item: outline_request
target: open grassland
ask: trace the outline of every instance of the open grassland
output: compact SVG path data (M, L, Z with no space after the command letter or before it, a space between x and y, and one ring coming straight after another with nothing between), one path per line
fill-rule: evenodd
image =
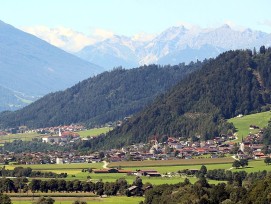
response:
M263 159L258 159L260 160L256 160L250 161L248 163L248 167L244 168L232 169L232 171L243 171L243 170L249 173L254 172L256 172L265 170L268 171L266 172L271 171L271 165L267 165L265 164Z
M271 113L270 111L266 111L268 112L265 112L254 114L244 116L240 118L235 117L235 118L230 119L227 121L233 123L237 130L238 139L234 141L239 142L240 142L243 136L245 138L250 132L253 133L257 133L258 131L257 129L253 130L249 129L250 124L251 125L255 125L261 127L259 128L263 128L267 126L268 122L271 118Z
M32 132L34 133L22 133L14 134L4 135L0 136L0 144L2 144L6 142L11 142L15 140L31 141L34 138L39 138L43 137L39 134L37 133Z
M71 170L76 170L81 171L82 169L93 168L98 169L102 168L103 164L104 163L73 163L69 164L47 164L29 165L5 165L6 169L13 169L18 166L21 166L25 168L29 167L34 170L49 171L65 172Z
M56 197L52 198L56 201L54 204L72 204L75 200L86 201L87 203L96 204L138 204L139 202L144 200L144 197L132 197L118 196L114 196L105 198L95 197L85 197L81 196L83 197ZM30 204L33 202L38 200L38 197L34 197L34 201L32 197L19 198L17 197L12 197L11 199L13 204Z
M155 160L135 161L127 161L110 163L108 166L109 167L120 167L118 166L125 167L145 167L164 166L174 166L181 165L179 166L188 165L200 165L205 164L203 165L210 164L219 164L232 163L234 160L231 158L202 158L198 159L188 159L168 160Z
M101 128L95 128L88 130L83 131L79 131L78 133L81 137L85 137L90 136L90 137L99 136L101 134L106 133L113 129L114 128L108 127L105 127Z

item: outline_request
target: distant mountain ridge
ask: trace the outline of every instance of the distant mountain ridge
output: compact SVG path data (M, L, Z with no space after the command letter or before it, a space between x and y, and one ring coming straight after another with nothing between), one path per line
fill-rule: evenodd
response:
M103 68L83 60L56 47L34 36L17 29L12 26L0 21L0 86L5 87L5 91L17 98L15 93L22 93L21 97L24 95L38 99L36 98L51 92L65 89L73 85L78 82L103 71ZM7 101L1 100L1 104L2 110L17 109L27 104L21 100L22 103L8 104L12 101Z
M227 25L220 26L222 27L211 29L200 29L196 28L188 29L183 26L169 28L148 42L137 41L125 36L115 36L111 38L95 44L87 46L75 54L80 57L102 66L108 69L112 69L114 67L122 66L127 68L136 67L140 65L156 63L161 65L172 64L176 64L181 62L190 63L191 61L202 60L215 57L221 53L228 50L243 49L258 49L263 45L268 47L271 46L271 34L266 33L259 31L255 31L248 29L241 31L235 30Z

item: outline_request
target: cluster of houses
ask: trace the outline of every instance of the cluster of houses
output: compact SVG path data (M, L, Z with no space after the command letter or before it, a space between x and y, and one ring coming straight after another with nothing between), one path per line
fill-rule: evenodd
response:
M260 129L257 134L250 134L244 139L242 141L239 146L239 150L235 152L236 148L235 136L231 134L217 137L211 140L204 141L196 140L198 141L186 140L182 138L167 137L167 141L159 144L156 138L151 141L147 144L136 144L120 149L113 149L103 152L104 156L102 158L98 152L86 155L80 155L73 151L67 152L51 152L46 154L38 152L39 153L27 153L16 155L17 154L9 155L3 155L2 160L9 160L15 157L15 161L21 164L43 164L54 163L58 164L69 163L100 162L101 160L105 160L109 162L130 161L155 160L186 159L190 159L208 154L212 158L217 158L229 153L234 153L237 158L264 158L270 155L264 154L262 140L262 132ZM54 144L63 145L81 140L80 136L77 132L84 129L84 127L80 125L71 125L69 126L64 126L54 127L32 130L47 135L42 137L42 142ZM257 129L260 127L254 125L250 125L249 128L253 129ZM21 131L26 131L26 127L20 127ZM0 134L7 134L3 130Z
M11 162L13 162L19 164L49 164L80 163L93 163L100 162L102 161L98 153L91 154L85 155L81 155L74 151L65 152L53 151L48 153L38 152L29 152L19 153L7 152L3 154L0 154L0 163Z
M237 158L242 159L248 159L252 158L257 159L263 159L267 157L270 157L270 155L264 153L264 146L261 142L263 138L262 137L262 131L258 131L260 132L256 134L249 134L246 138L242 139L242 141L240 144L239 149L236 155Z
M75 132L70 131L66 131L62 132L60 128L58 131L58 136L52 136L54 135L46 136L42 137L42 142L54 144L60 144L58 145L62 146L69 142L70 143L74 142L81 139L79 134Z
M34 129L30 129L26 126L21 126L17 128L11 128L0 131L0 136L3 135L21 133L31 133L35 132L35 133L53 135L58 134L59 130L61 130L61 132L69 131L70 132L76 132L86 130L86 129L83 125L79 125L74 124L70 125L62 126L50 127Z

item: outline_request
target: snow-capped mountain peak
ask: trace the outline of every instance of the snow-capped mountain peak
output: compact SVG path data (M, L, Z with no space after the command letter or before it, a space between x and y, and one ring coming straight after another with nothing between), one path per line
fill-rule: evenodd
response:
M125 36L113 36L113 37L98 43L86 47L77 54L79 57L108 68L121 65L128 68L139 65L155 63L168 64L174 64L183 62L188 63L197 60L202 60L206 58L215 57L222 52L231 49L253 49L254 47L258 48L263 45L269 46L271 43L271 35L260 31L255 31L251 29L240 30L236 30L227 24L221 26L216 28L208 28L202 29L197 27L187 28L183 26L175 26L167 29L150 40L142 42ZM98 63L102 60L102 64ZM107 59L109 55L110 60Z

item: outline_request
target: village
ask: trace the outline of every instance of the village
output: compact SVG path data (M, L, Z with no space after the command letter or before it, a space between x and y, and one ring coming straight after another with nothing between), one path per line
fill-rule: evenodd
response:
M191 139L187 140L170 136L165 136L166 140L159 143L156 136L146 144L142 143L128 146L121 149L113 149L105 151L93 152L87 154L83 154L75 150L63 151L53 151L44 153L40 152L26 152L22 153L6 152L2 152L0 160L0 163L6 164L10 162L18 164L46 164L95 163L105 161L111 163L111 162L130 161L157 160L166 160L191 159L204 157L213 158L224 157L229 154L238 159L256 159L269 157L266 149L262 143L262 131L256 126L250 125L249 129L259 129L258 133L249 135L240 142L236 143L237 136L233 134L225 135L211 139L213 140L201 141L199 137L192 141ZM78 131L85 130L84 126L80 125L73 125L69 126L60 126L33 130L29 130L25 127L18 128L18 131L22 133L28 131L40 133L40 139L37 141L41 142L61 146L78 141L85 141L93 139L93 137L80 137ZM3 132L2 130L1 134L10 134L7 132Z

